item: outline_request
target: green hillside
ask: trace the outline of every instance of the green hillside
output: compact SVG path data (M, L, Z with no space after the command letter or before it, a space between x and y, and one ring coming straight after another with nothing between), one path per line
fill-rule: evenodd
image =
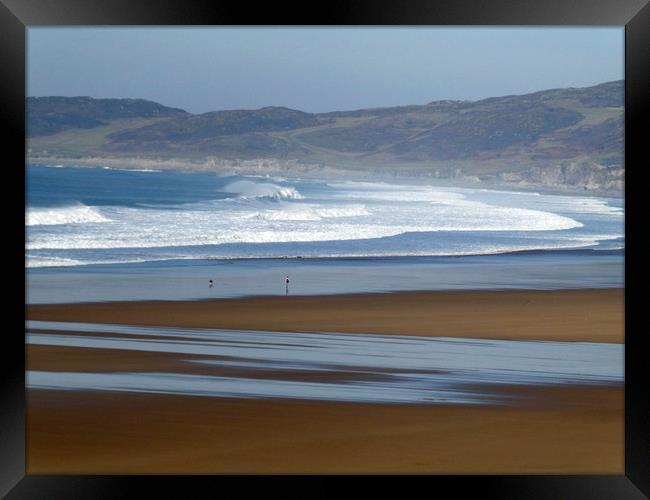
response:
M608 189L621 188L623 180L623 81L616 81L585 88L553 89L529 94L497 97L475 101L435 101L427 104L312 114L281 107L268 107L256 110L218 111L195 115L144 100L73 98L32 98L28 99L30 155L70 157L95 156L192 159L213 158L236 161L259 159L287 160L364 171L370 169L392 170L410 175L420 174L442 178L461 177L512 182L571 183Z
M90 129L107 125L109 121L121 119L172 117L187 114L183 110L167 107L154 102L141 99L96 99L89 97L27 97L27 110L28 118L27 122L28 136L33 137L52 135L62 131L73 129Z

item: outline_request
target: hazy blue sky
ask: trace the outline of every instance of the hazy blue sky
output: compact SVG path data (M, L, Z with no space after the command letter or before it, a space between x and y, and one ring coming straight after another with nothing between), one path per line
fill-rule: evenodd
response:
M475 99L569 86L580 87L624 78L624 31L622 27L545 28L457 27L379 28L238 28L189 27L185 28L39 28L28 28L28 96L47 95L144 98L197 113L221 109L256 108L274 105L314 112L407 104L419 104L442 99Z

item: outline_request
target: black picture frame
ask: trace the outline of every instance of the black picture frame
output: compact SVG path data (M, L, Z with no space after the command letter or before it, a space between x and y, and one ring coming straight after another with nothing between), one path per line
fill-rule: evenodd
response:
M4 75L0 79L0 116L5 120L5 174L12 172L12 182L5 183L5 192L25 193L25 176L18 166L25 161L25 63L27 27L53 25L474 25L594 25L625 26L625 160L626 164L625 221L625 321L626 329L625 368L625 475L603 476L426 476L408 477L434 494L446 489L461 497L470 492L500 498L548 499L552 498L627 499L650 497L650 453L648 369L645 333L634 324L641 311L642 280L640 249L641 229L636 221L643 221L641 172L647 160L642 158L645 144L644 118L649 111L650 67L650 7L647 0L463 0L449 1L333 0L316 4L262 3L256 6L224 1L148 0L0 0L0 66ZM0 366L0 393L2 409L0 419L0 495L9 498L113 498L126 496L138 487L162 496L189 497L188 492L199 486L210 496L222 493L224 486L238 486L240 494L250 488L244 478L220 476L25 476L25 414L24 269L14 266L18 277L7 298L11 321L3 333L2 362ZM15 201L10 212L16 223L6 242L16 260L24 258L25 227L18 212L19 201ZM294 489L284 477L261 478L265 485ZM396 477L372 476L383 492L395 484ZM314 478L320 493L335 492L329 478Z

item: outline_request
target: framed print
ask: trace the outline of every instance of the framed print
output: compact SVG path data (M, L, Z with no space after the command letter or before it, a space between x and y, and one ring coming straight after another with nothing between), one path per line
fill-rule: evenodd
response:
M640 298L641 159L647 98L650 9L646 1L490 2L329 3L316 10L264 6L258 10L226 3L35 1L2 0L3 115L7 123L7 164L24 194L24 224L6 243L25 258L17 292L6 294L12 323L3 351L2 494L10 498L122 497L137 485L182 494L195 487L216 488L243 475L368 475L387 486L403 475L428 487L506 498L643 498L650 495L647 378Z

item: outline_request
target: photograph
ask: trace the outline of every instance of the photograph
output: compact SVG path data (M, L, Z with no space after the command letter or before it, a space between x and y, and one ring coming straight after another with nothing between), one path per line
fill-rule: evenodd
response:
M28 26L26 30L25 173L25 472L34 475L236 474L625 475L625 290L626 240L625 156L626 30L622 26Z

